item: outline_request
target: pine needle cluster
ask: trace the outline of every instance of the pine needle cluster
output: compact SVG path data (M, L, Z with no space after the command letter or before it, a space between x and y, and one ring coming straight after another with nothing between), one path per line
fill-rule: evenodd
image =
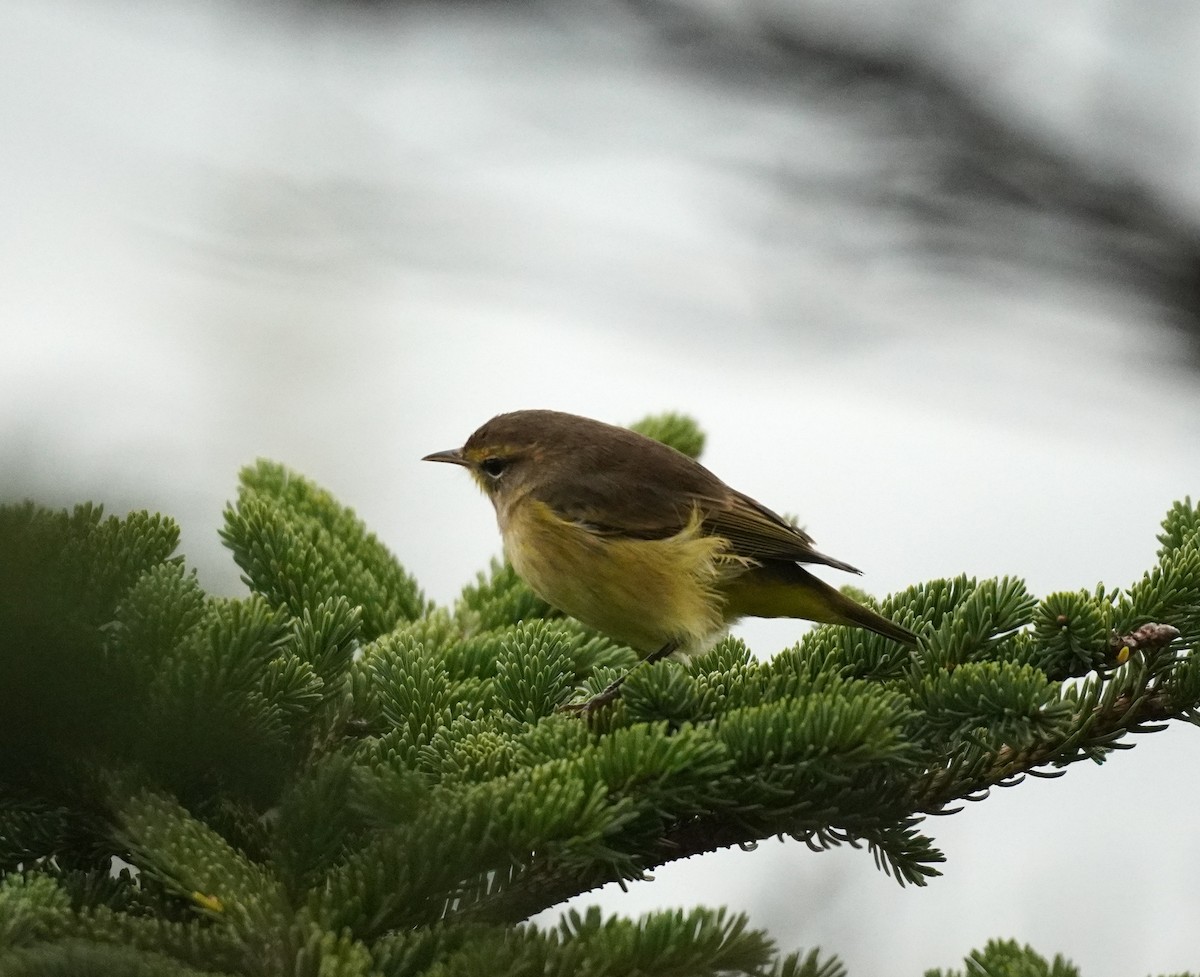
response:
M1032 596L1020 580L952 578L915 586L876 605L922 637L915 653L866 632L823 626L766 662L731 638L687 667L668 661L632 672L616 705L586 720L560 710L634 665L635 653L557 614L499 562L466 587L453 607L438 607L354 514L313 483L272 462L246 468L221 532L249 590L237 600L207 595L176 552L178 529L167 517L138 512L118 519L91 505L60 513L29 504L0 507L0 873L0 974L284 975L291 977L662 974L840 977L842 965L817 951L785 956L743 917L720 910L660 911L631 920L570 911L553 929L525 922L540 911L608 882L629 882L672 860L783 835L817 848L860 846L902 884L926 885L943 861L923 822L1028 776L1059 776L1068 765L1132 746L1131 735L1198 718L1200 677L1200 508L1184 499L1166 513L1156 565L1131 587ZM1071 965L1013 944L992 943L968 959L966 973L1075 974ZM696 455L704 440L689 420L670 414L644 422L643 429Z

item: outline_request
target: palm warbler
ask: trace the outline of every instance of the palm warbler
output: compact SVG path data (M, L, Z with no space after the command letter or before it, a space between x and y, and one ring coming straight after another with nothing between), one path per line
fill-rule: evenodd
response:
M525 410L496 416L473 433L462 448L433 453L422 459L465 466L494 505L507 556L516 572L549 604L634 649L650 662L674 653L689 655L707 649L741 616L787 617L862 627L908 645L917 641L912 632L848 598L804 569L800 564L820 564L858 574L858 569L816 551L811 537L753 499L734 490L693 459L668 446L632 431L579 416L547 410ZM602 695L614 696L616 683Z

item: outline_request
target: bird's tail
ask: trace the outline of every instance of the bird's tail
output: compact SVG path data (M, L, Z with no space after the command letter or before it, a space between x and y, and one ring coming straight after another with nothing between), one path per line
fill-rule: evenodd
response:
M861 627L903 644L914 645L918 642L915 634L846 596L795 563L780 561L771 561L752 568L728 583L725 589L727 603L726 614L729 619L745 616L768 617L794 617L825 623Z

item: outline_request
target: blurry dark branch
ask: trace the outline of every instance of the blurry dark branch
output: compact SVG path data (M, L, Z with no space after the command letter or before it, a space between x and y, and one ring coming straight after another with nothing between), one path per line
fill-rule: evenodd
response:
M932 64L887 58L803 35L796 27L763 21L738 33L684 3L639 2L631 4L658 32L668 53L691 71L725 76L731 84L753 84L794 90L798 98L833 102L849 115L857 115L879 140L879 158L873 162L853 161L843 176L814 175L784 158L770 174L797 195L831 195L860 200L866 221L890 211L909 222L916 239L911 244L926 257L955 266L990 265L1008 278L1049 269L1083 286L1118 283L1159 308L1161 317L1190 333L1200 358L1200 229L1187 223L1150 187L1104 175L1103 165L1090 166L1057 147L1020 132L1015 124L983 106L976 94L946 80Z

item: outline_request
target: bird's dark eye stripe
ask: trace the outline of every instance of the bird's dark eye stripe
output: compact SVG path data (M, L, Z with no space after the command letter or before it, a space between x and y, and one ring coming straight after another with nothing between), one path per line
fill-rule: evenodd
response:
M490 457L482 460L481 467L484 473L492 477L498 477L506 468L508 463L505 459L497 457Z

